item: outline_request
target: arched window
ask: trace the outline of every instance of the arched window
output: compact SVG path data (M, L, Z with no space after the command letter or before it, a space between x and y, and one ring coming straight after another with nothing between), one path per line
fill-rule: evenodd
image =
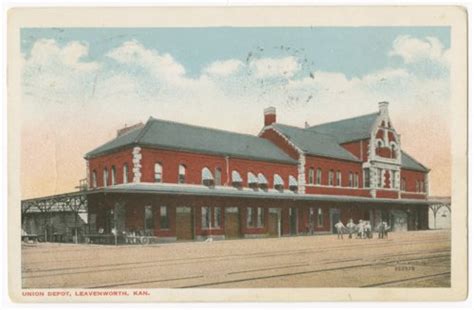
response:
M273 181L274 188L280 191L282 191L284 188L284 182L280 175L276 174L274 174Z
M309 167L308 174L308 183L310 184L314 184L314 169L312 166L310 169Z
M180 163L178 170L178 183L180 184L184 184L186 180L186 166L181 164Z
M258 183L261 189L265 190L268 189L268 182L266 178L262 173L258 173Z
M341 171L338 170L336 173L336 186L341 186L342 182L342 178Z
M154 170L155 182L157 183L161 183L162 181L163 168L161 164L159 163L155 163Z
M105 188L108 184L108 172L107 168L104 168L103 175L103 185Z
M215 176L214 174L215 178L215 185L221 185L222 179L221 181L222 177L222 172L221 168L217 167L215 170Z
M207 167L203 167L201 173L201 178L202 184L208 186L212 186L214 183L214 178L211 171Z
M125 164L123 166L123 184L129 183L128 182L128 166L129 165Z
M321 185L322 173L321 167L320 169L319 167L316 171L316 183L317 185Z
M383 147L383 141L379 139L377 141L377 147L379 148Z
M329 186L333 186L334 184L334 171L332 170L331 169L328 173L328 184Z
M247 175L247 179L248 187L255 188L259 187L258 186L258 179L252 172L248 172Z
M116 183L116 171L115 166L112 166L111 171L111 185L115 185Z
M92 175L92 187L95 188L97 187L97 174L95 170L93 170Z
M241 176L238 171L234 170L233 170L231 175L232 179L232 184L234 187L241 188L242 186L243 181Z
M290 175L289 178L289 189L293 191L297 191L298 187L298 184L296 178L294 176Z

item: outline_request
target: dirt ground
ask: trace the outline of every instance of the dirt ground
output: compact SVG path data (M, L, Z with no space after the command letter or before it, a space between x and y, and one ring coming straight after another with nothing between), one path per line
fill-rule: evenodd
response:
M389 239L348 239L340 240L334 235L217 241L211 242L193 242L147 245L129 245L117 246L40 243L36 244L23 244L22 249L22 275L24 288L187 288L191 287L230 288L346 287L450 287L450 231L419 231L389 234Z

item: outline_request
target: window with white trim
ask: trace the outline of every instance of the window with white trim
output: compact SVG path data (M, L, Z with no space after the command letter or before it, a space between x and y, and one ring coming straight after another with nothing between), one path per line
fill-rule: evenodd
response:
M111 185L115 185L116 183L116 171L115 166L112 166L111 169Z
M161 164L162 163L155 163L154 168L154 178L156 183L161 183L163 181L162 176L163 172L163 168Z
M318 208L317 215L317 225L318 227L322 227L323 225L323 212L322 208Z
M328 184L329 186L333 186L334 184L334 171L332 170L331 169L328 173Z
M104 168L103 173L103 185L105 188L108 184L108 172L107 168Z
M359 188L359 174L356 172L354 176L354 186L355 188Z
M186 166L182 164L180 164L178 168L178 183L180 184L184 184L186 180Z
M127 184L128 182L128 166L129 165L125 164L123 166L123 184Z
M349 187L353 187L353 174L351 170L349 173Z
M92 187L95 188L97 187L97 174L95 170L93 170L92 175Z
M167 206L161 206L160 209L160 229L169 229L169 211Z
M310 169L309 167L308 174L308 183L310 184L314 184L314 169L312 166Z
M339 186L339 188L342 184L342 176L341 171L338 170L336 173L336 186Z
M321 185L322 173L322 172L321 168L317 168L316 173L316 183L317 185Z

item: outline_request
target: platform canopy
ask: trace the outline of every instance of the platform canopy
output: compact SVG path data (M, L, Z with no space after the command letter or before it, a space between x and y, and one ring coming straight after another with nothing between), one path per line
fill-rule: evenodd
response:
M225 186L220 186L210 187L202 185L186 184L143 183L126 183L88 191L88 194L107 194L111 193L124 194L141 194L174 195L204 196L213 197L230 197L253 198L307 201L326 201L333 202L364 203L362 202L400 205L413 204L424 205L428 205L430 201L422 199L402 199L376 198L355 196L335 195L300 194L290 190L284 190L280 191L275 189L257 190L250 188L240 188Z

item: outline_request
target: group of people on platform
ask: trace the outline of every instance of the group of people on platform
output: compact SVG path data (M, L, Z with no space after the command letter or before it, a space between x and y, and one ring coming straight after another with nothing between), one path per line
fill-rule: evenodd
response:
M354 234L356 239L373 239L373 233L372 226L369 221L360 219L358 224L355 224L351 218L345 226L340 219L335 225L337 232L338 239L344 239L344 235L346 232L349 236L349 239L351 239ZM390 228L386 221L381 221L374 230L378 233L378 238L381 239L388 238L388 232Z

